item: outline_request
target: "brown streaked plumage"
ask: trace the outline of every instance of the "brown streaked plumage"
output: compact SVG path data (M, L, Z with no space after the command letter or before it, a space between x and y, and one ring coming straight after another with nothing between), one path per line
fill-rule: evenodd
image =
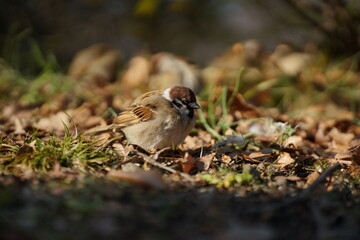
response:
M175 86L164 91L154 91L146 93L136 98L133 102L132 106L126 109L115 118L113 124L105 129L96 131L93 133L101 133L112 130L121 130L125 135L130 143L137 145L148 150L163 149L161 148L176 146L182 142L194 126L195 122L194 109L199 108L195 95L191 89L184 87Z
M127 109L114 119L113 124L117 126L118 127L125 127L131 125L136 124L142 121L147 121L151 120L154 116L154 114L151 109L147 106L134 106Z

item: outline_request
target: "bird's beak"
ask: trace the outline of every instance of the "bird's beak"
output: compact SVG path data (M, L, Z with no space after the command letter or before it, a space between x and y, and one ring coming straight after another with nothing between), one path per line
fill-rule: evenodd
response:
M199 104L195 102L192 102L187 105L193 109L200 109L200 108Z

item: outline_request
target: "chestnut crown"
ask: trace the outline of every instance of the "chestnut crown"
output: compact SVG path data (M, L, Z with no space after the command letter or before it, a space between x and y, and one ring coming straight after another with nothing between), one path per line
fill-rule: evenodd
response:
M200 107L197 103L195 94L194 93L190 88L179 86L175 86L170 88L169 88L164 91L164 95L163 96L170 101L179 100L184 104L191 108L196 109L200 108Z

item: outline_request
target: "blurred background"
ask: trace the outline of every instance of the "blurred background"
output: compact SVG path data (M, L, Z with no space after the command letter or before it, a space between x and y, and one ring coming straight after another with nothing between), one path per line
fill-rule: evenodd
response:
M95 43L106 43L119 50L123 60L129 60L133 55L145 50L155 53L161 51L166 51L185 56L194 61L200 66L204 66L234 43L250 39L258 39L266 50L272 51L279 43L286 42L301 50L307 42L315 42L323 51L336 56L347 57L359 53L360 0L331 0L327 1L315 0L241 0L228 0L224 1L210 0L82 0L75 1L17 0L8 1L0 0L0 56L10 65L26 73L35 73L43 68L43 61L51 61L55 56L58 63L65 70L76 52ZM39 52L44 56L43 60L38 57Z
M155 89L165 89L170 86L183 85L193 89L206 108L208 103L216 102L221 91L225 94L223 87L240 92L246 101L258 106L275 108L282 112L291 112L296 116L320 115L325 113L332 118L359 118L360 100L360 1L356 0L223 0L80 0L76 1L16 0L10 1L0 0L0 103L17 98L17 107L38 106L46 102L59 107L54 110L77 107L87 101L97 107L99 102L105 103L94 114L101 114L111 107L119 111L132 99L142 92ZM347 113L339 114L339 109L346 109Z

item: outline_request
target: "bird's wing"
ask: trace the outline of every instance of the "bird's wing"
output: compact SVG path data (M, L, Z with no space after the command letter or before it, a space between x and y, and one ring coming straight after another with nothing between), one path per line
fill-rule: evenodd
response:
M113 123L112 125L112 129L117 128L121 128L129 126L136 124L140 122L145 122L150 120L154 118L155 114L152 109L152 106L147 105L145 106L140 105L136 105L129 108L122 112L115 118Z
M135 105L147 98L155 96L161 96L163 93L163 91L159 90L154 90L156 91L151 91L143 94L137 97L132 103L132 105Z
M150 120L154 118L155 114L152 109L154 109L155 108L151 105L141 106L143 105L135 105L126 109L117 116L114 120L112 124L106 127L99 128L87 132L86 135L96 135L101 134L112 131L118 131L125 127L130 126L136 124L140 122L145 122Z
M144 94L135 99L132 106L126 109L117 116L114 120L112 124L104 128L100 128L87 132L86 135L96 134L94 135L100 134L111 131L118 131L122 128L136 124L140 122L145 122L155 118L155 111L157 107L152 103L155 98L160 98L164 92L161 91L153 91ZM139 103L139 101L143 102L145 105Z

